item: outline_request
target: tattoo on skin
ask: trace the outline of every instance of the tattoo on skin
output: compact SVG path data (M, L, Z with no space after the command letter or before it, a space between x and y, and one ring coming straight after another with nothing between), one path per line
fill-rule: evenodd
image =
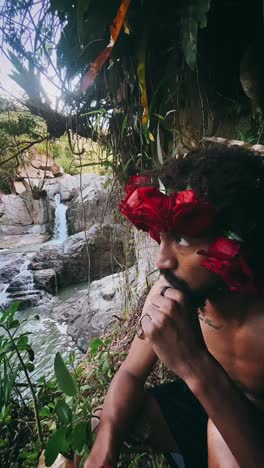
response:
M218 325L214 324L211 320L207 318L203 315L200 312L198 315L199 319L205 323L207 325L211 327L216 330L219 330L223 328L223 326L222 325Z

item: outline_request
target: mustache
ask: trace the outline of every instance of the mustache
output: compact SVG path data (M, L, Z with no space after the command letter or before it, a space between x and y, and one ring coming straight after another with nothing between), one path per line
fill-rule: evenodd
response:
M186 294L186 295L190 295L193 293L192 292L187 282L184 280L176 276L169 270L160 270L160 274L176 289Z
M185 280L176 276L169 270L162 270L164 269L160 270L160 274L172 285L172 287L182 292L188 299L191 304L195 309L202 308L205 306L205 302L207 297L207 294L203 291L193 291Z

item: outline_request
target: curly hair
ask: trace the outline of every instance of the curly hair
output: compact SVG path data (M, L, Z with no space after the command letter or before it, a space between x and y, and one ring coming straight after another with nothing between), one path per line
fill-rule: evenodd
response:
M230 231L242 238L253 263L257 268L264 259L264 157L238 147L228 148L213 148L207 149L203 148L189 152L186 156L180 159L172 159L166 162L158 176L167 188L177 191L191 188L202 198L213 203L218 209L216 224L217 232L222 233Z

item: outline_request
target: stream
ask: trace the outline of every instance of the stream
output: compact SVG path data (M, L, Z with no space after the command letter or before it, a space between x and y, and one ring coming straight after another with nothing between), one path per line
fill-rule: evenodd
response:
M30 261L26 256L12 280L16 284L14 295L12 292L12 288L9 283L0 283L0 306L5 308L9 306L7 304L28 296L33 304L32 298L37 297L37 306L26 307L17 312L17 318L23 322L17 333L31 332L29 339L35 354L34 366L35 364L35 369L31 376L33 381L37 381L43 374L47 379L53 375L53 364L56 352L60 352L66 360L70 352L74 351L78 361L84 355L77 347L75 342L67 333L67 324L57 321L52 314L52 308L61 301L66 301L73 294L80 293L87 287L87 283L69 287L61 291L57 296L53 296L46 294L42 297L34 285L32 273L28 268ZM53 239L47 242L58 243L62 242L67 238L66 207L61 203L59 193L55 197L55 218ZM8 268L8 259L7 254L29 254L36 251L43 244L37 245L32 245L22 246L18 248L5 249L0 252L0 259L1 265Z

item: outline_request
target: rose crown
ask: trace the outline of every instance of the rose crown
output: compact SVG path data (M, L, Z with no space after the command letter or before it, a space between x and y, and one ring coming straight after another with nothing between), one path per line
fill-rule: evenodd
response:
M127 195L120 203L119 209L137 228L149 233L151 237L160 244L160 232L172 232L180 236L198 237L206 234L215 221L217 210L210 202L206 202L197 196L193 190L187 190L166 195L151 185L151 179L147 176L131 176L125 188ZM230 290L235 292L256 294L260 288L256 286L257 280L247 262L245 253L240 241L221 236L210 245L207 251L201 250L196 253L204 257L201 262L202 266L220 276L228 286Z

